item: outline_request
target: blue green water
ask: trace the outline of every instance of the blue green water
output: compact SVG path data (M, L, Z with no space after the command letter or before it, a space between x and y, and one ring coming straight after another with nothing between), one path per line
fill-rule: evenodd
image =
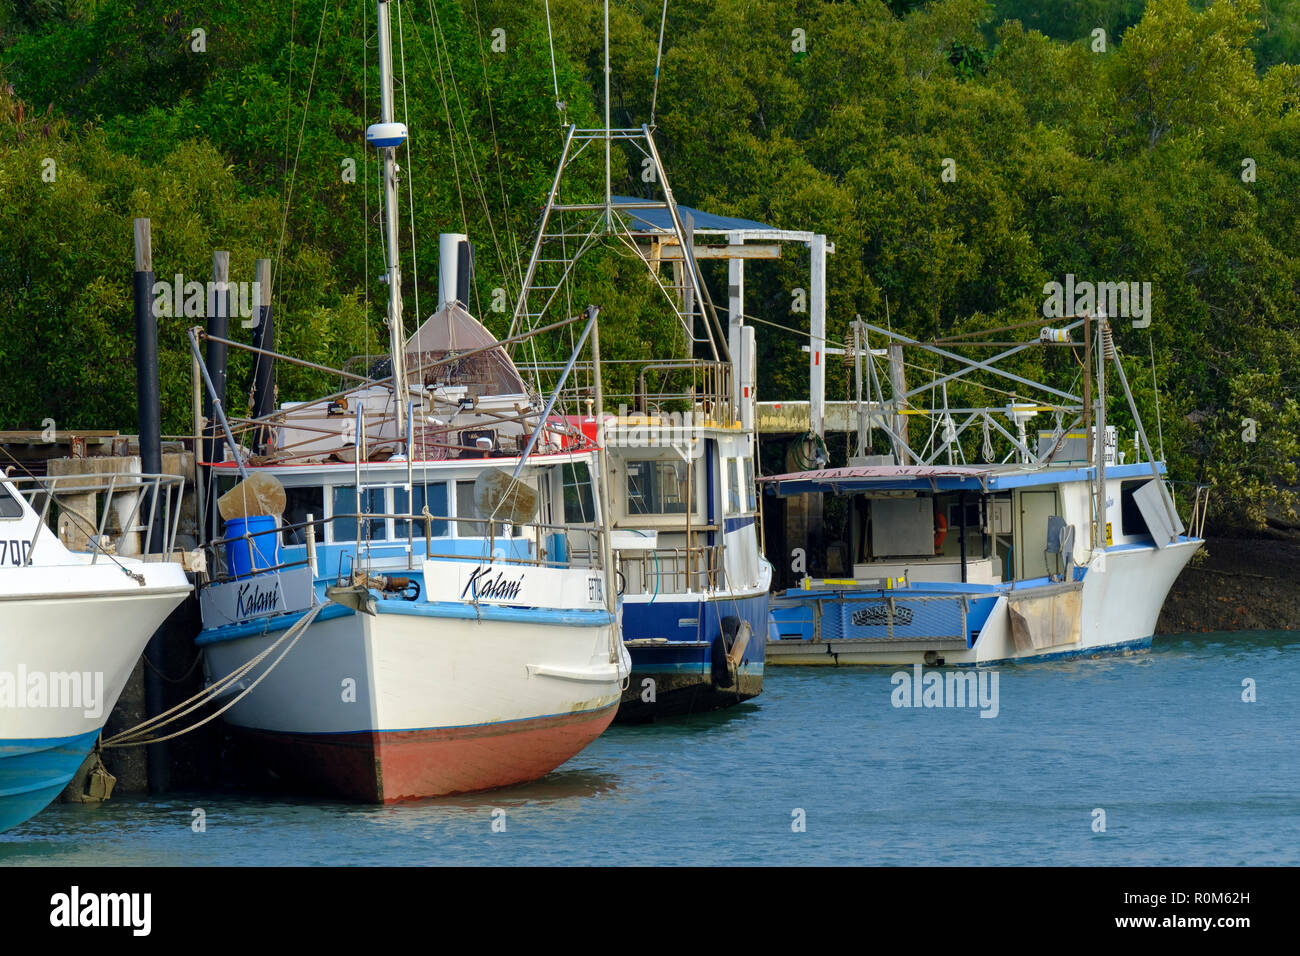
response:
M893 669L770 668L763 696L729 711L639 727L613 727L582 754L542 781L491 793L384 807L244 795L172 794L163 799L120 795L102 806L57 805L0 838L0 865L727 864L941 864L1294 865L1300 862L1300 635L1287 632L1158 637L1152 652L1126 657L998 668L999 716L981 719L978 709L899 709L891 704ZM1244 679L1254 681L1256 702L1242 701ZM193 832L194 809L203 809L206 832ZM1097 808L1105 811L1105 832L1094 832ZM807 829L796 833L798 809Z

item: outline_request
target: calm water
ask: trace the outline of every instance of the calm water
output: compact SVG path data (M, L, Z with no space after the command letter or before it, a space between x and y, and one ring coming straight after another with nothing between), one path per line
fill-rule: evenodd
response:
M161 799L125 797L97 807L55 805L24 826L0 836L0 864L106 865L637 864L1300 864L1300 679L1296 666L1300 634L1254 633L1159 638L1152 653L1123 658L999 668L999 716L981 719L976 709L894 709L890 669L772 669L762 698L727 712L642 727L613 728L586 751L541 782L486 794L390 807L370 807L289 799L184 794ZM205 811L207 832L192 832L192 809ZM1254 679L1258 701L1242 702L1242 681ZM1095 807L1106 810L1106 832L1092 832ZM493 809L505 810L505 832L492 832ZM792 832L795 809L806 814L806 832Z

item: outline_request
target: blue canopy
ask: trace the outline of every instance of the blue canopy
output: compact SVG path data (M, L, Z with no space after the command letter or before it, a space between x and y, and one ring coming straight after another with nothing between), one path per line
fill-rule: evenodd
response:
M769 230L773 228L755 221L718 215L678 204L677 209L684 219L689 213L695 229L703 229L725 231L754 230ZM673 232L673 226L668 209L632 209L623 211L628 216L642 223L650 229L665 232ZM647 199L628 196L612 196L615 207L626 204L646 203Z
M951 465L853 466L760 477L768 492L782 497L810 493L828 493L835 494L880 491L971 491L983 493L1008 490L1012 488L1083 482L1093 477L1094 469L1089 466ZM1107 466L1107 477L1124 479L1151 477L1152 471L1149 462ZM1156 465L1162 475L1166 470L1162 461Z

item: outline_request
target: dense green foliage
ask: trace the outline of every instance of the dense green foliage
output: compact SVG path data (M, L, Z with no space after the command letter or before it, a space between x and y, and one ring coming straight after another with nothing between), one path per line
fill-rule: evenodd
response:
M1024 322L1042 314L1044 283L1065 278L1153 283L1151 327L1115 325L1143 418L1155 430L1155 365L1164 446L1175 479L1214 482L1219 520L1251 526L1288 507L1299 455L1297 308L1300 268L1300 1L1086 0L1050 5L1005 1L671 0L658 91L654 81L660 0L616 0L611 11L614 124L643 124L656 100L657 139L680 202L828 236L837 248L829 263L829 334L842 342L853 315L927 338ZM274 256L282 348L325 363L383 350L381 265L374 172L361 133L377 116L373 5L367 0L271 0L263 4L0 0L0 428L36 427L47 415L66 425L131 427L134 419L130 297L130 217L153 217L157 273L206 277L214 247L232 251L232 278L250 278L254 257ZM467 231L479 244L475 309L501 335L509 318L490 309L492 289L518 290L520 265L559 153L561 121L600 125L602 14L593 0L550 0L556 74L553 81L544 3L509 0L436 0L402 5L407 82L397 95L413 132L409 170L419 234L405 298L433 297L438 231ZM627 258L603 255L581 279L582 299L603 305L602 346L607 358L646 358L679 338ZM792 311L793 290L807 285L806 255L749 269L748 312L806 330L807 314ZM807 392L807 360L795 335L760 327L761 398L799 398ZM189 384L183 320L163 321L165 428L187 432ZM1074 357L1062 351L1024 355L1016 370L1070 379ZM324 385L319 376L281 370L280 398L305 398ZM643 191L630 157L617 158L618 192ZM827 397L847 398L847 369L833 365ZM953 404L1005 401L1005 396L953 390ZM713 263L707 275L720 302L726 275ZM192 28L206 30L206 52L193 51ZM340 175L347 159L358 164L355 184ZM55 159L56 181L43 179L44 159ZM231 383L246 382L247 364L232 368Z

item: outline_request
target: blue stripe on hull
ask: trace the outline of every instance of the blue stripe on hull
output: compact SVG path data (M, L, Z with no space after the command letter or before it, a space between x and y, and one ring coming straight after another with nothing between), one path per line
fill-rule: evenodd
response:
M699 675L707 682L711 681L711 662L694 660L677 662L664 660L664 658L644 654L639 665L637 659L634 655L632 673L634 681L638 675L643 676L653 674ZM761 662L746 661L740 668L740 674L761 677L765 671L765 664ZM637 649L629 649L630 653Z
M270 617L256 618L246 622L226 625L215 628L206 628L196 637L194 642L197 647L287 630L305 616L306 610ZM316 618L317 623L356 614L355 610L339 605L328 605L321 610Z
M951 666L966 667L980 666L985 667L1006 664L1017 664L1067 660L1084 657L1101 657L1122 655L1150 649L1153 641L1153 635L1142 638L1105 645L1028 657L1007 658L975 664L959 663Z
M1121 656L1151 649L1153 636L1085 648L1021 657L1011 657L980 661L959 661L945 659L943 650L937 650L941 660L935 666L962 668L990 667L1066 660L1078 658ZM896 667L905 665L873 661L842 662L837 660L834 667ZM781 643L810 648L820 648L823 652L831 642L798 641L786 638ZM801 664L790 664L783 661L784 666L806 666Z
M667 643L629 648L635 677L639 665L652 666L659 661L670 663L699 662L707 668L710 664L712 640L721 632L723 619L734 616L750 622L752 633L744 658L753 664L764 661L770 597L765 593L746 598L718 598L705 601L676 599L661 597L651 603L625 602L622 609L623 640L664 639ZM681 623L700 619L701 625Z
M26 822L47 807L58 796L79 768L92 748L100 731L96 729L81 735L61 738L0 740L0 832Z
M765 593L742 599L683 600L660 597L652 603L623 603L622 614L624 640L662 639L663 643L627 647L632 663L631 677L617 720L624 722L712 710L732 705L761 692L769 623L769 595ZM722 620L733 615L749 622L752 632L739 672L738 684L726 689L714 687L712 668L712 642L722 631ZM653 678L660 687L656 703L643 705L638 695L644 678Z

